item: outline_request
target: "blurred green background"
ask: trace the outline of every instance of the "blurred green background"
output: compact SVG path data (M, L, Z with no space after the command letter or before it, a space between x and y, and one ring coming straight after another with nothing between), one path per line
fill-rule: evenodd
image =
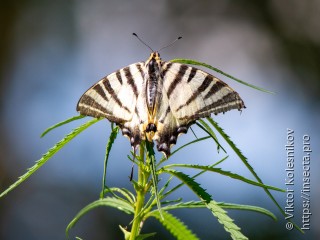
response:
M200 179L202 185L219 201L258 205L274 212L279 218L278 222L255 213L228 211L250 239L305 239L311 240L320 238L320 212L316 205L320 195L319 183L320 57L320 1L212 1L208 0L146 1L109 1L95 0L89 1L1 0L0 8L0 192L4 190L29 168L55 143L80 122L73 123L56 130L43 139L38 138L43 130L54 124L77 114L75 108L79 98L87 88L104 76L126 65L147 59L150 51L130 35L135 32L156 50L179 36L183 36L182 40L160 53L164 61L176 58L189 58L205 62L241 79L277 93L272 95L253 90L217 74L241 95L247 107L240 115L236 110L215 118L248 158L250 163L265 183L285 188L286 153L285 148L287 127L295 130L295 222L301 227L302 201L299 193L302 185L302 136L309 133L313 151L311 157L311 230L302 235L297 230L287 231L283 217L262 190L215 174L204 175ZM110 130L110 124L103 120L80 135L27 181L0 201L0 239L11 240L63 239L66 226L81 208L98 198L101 184L105 146ZM71 236L80 236L84 239L123 239L118 225L127 226L132 218L111 208L100 208L85 216L71 232ZM209 211L196 209L172 212L188 224L201 239L230 239L228 235ZM111 186L132 188L127 177L130 173L131 165L126 156L131 148L126 138L118 137L108 167L108 181ZM224 155L215 153L214 143L206 142L193 146L169 160L173 162L208 164L221 159ZM253 178L229 149L230 156L222 168ZM144 232L157 231L155 239L173 239L155 220L146 223ZM195 199L189 190L183 189L177 196L188 200ZM194 138L192 133L179 137L178 146ZM274 193L276 199L285 208L285 194Z

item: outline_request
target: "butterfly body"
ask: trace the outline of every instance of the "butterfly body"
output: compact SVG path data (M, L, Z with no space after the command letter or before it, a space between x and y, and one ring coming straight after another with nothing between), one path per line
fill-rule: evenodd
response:
M135 148L140 144L142 140L157 141L157 149L162 152L168 157L170 154L170 149L177 141L178 136L183 133L186 133L188 129L197 119L208 116L212 113L216 114L233 109L240 110L245 107L243 102L239 95L225 83L211 75L199 69L182 64L162 61L158 52L153 52L147 61L132 64L113 73L105 77L98 82L85 92L78 102L77 109L81 114L96 117L102 117L106 118L120 126L123 134L129 138L131 145Z

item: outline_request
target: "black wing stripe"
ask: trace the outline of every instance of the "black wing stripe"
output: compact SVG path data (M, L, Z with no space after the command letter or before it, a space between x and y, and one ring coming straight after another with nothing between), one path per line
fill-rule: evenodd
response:
M211 82L212 84L212 79L210 75L207 75L207 76L197 90L197 91L194 92L187 101L187 102L179 106L176 111L178 111L182 108L188 105L198 97L201 93L207 89L210 84Z
M218 92L223 88L226 86L227 86L227 84L221 81L218 81L214 84L213 84L208 92L205 96L204 98L205 100L210 97L217 93Z
M167 108L165 113L163 117L160 117L162 118L158 121L161 123L165 123L164 122L167 116L170 112L171 110L169 105L168 108Z
M123 82L122 81L120 70L119 69L116 73L116 77L120 84L122 85Z
M195 68L191 68L190 74L189 74L187 82L189 83L194 77L196 75L197 71L197 69Z
M197 91L199 94L205 91L212 82L212 77L209 75L208 74L200 86L197 90Z
M167 95L169 99L171 95L174 90L178 84L179 83L181 82L186 72L189 67L186 65L181 65L179 70L175 77L172 81L168 89Z
M171 68L172 64L171 62L170 62L166 64L166 69L165 67L162 73L162 74L163 79L166 75L169 69Z
M138 97L138 93L137 86L135 84L132 74L130 70L130 67L126 67L122 69L124 70L123 71L127 80L127 82L131 87L136 98Z
M81 101L78 105L78 109L77 109L80 113L80 114L94 117L98 118L99 117L105 117L109 119L111 121L113 121L117 123L120 123L125 121L124 119L115 117L112 112L111 112L97 102L96 101L95 99L87 95L83 95L81 99Z
M93 88L97 94L99 94L104 100L109 101L109 99L108 99L106 94L102 86L100 84L102 83L100 83L95 86Z
M138 116L139 120L140 120L139 112L137 107L136 105L134 110L136 115Z
M136 66L141 75L141 78L144 79L144 72L141 66L141 64L136 64Z
M215 113L224 112L225 112L231 109L240 109L244 107L244 103L243 102L240 98L237 92L230 92L217 101L214 102L200 109L195 113L197 114L201 114L201 113L210 111Z
M227 94L220 99L210 104L205 106L197 111L192 115L186 116L179 118L178 119L182 121L189 120L187 121L192 121L205 117L210 116L211 113L217 114L223 112L223 113L232 109L236 109L240 110L245 107L244 103L240 97L237 92L234 91Z
M123 106L123 105L119 99L117 95L114 91L114 90L110 84L109 80L106 77L105 80L103 82L104 86L113 99L120 107L124 109L128 112L131 113L131 111L125 106ZM119 72L118 70L117 74Z

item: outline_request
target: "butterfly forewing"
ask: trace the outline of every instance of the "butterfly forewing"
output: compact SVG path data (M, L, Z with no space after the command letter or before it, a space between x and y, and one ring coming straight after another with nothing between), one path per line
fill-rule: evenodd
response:
M143 71L142 69L143 63L138 63L132 64L113 73L103 78L84 93L78 102L77 109L82 115L97 117L104 117L113 122L120 124L132 120L136 104L137 98L142 89L144 79L143 78Z
M177 120L182 122L187 121L193 121L203 117L208 116L212 113L216 113L225 112L232 109L242 109L244 106L243 102L237 93L225 83L213 76L199 69L189 66L177 63L167 63L163 66L164 70L164 83L163 85L169 99L169 104L173 113Z

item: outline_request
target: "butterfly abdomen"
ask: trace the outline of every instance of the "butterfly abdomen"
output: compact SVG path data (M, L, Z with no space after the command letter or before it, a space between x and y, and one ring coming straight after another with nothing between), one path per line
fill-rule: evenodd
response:
M151 118L153 119L155 114L157 102L157 101L161 100L159 98L159 86L161 89L161 68L160 59L158 53L154 52L156 53L151 54L150 58L146 61L146 72L145 76L146 88L146 95L147 99L146 99L148 111Z

